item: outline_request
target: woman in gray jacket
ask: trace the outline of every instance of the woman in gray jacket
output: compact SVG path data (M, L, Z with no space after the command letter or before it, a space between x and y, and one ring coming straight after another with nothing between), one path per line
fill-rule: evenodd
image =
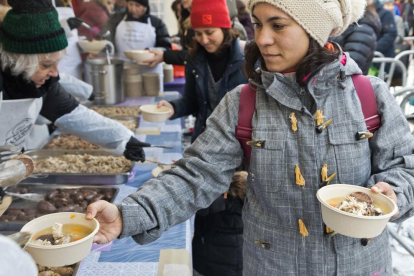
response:
M255 24L255 42L250 43L246 55L247 69L251 84L257 87L255 110L252 120L252 139L262 143L253 143L251 155L246 198L243 211L244 227L243 275L392 275L391 255L387 230L367 244L358 239L337 234L332 237L326 234L316 193L322 181L322 168L327 168L329 175L337 173L332 183L344 183L371 188L373 192L385 194L398 204L399 212L391 219L396 222L406 219L414 214L414 141L405 118L384 82L377 78L368 78L375 92L378 113L381 117L381 126L371 139L356 139L356 133L367 130L359 99L350 76L361 73L355 62L337 46L327 43L328 37L338 35L363 14L365 1L355 0L250 0L248 4ZM238 118L241 86L226 95L207 121L207 128L186 151L183 159L179 160L172 169L149 181L116 206L101 201L88 206L88 218L97 217L101 224L100 232L94 237L97 243L106 243L118 237L132 236L139 244L151 243L172 226L185 221L199 209L204 208L228 188L233 172L242 162L243 150L235 134ZM316 131L317 123L315 116L322 109L326 121L332 118L332 123L320 132ZM259 61L260 71L254 71L254 64ZM299 168L303 178L296 181ZM308 236L303 230L306 225Z

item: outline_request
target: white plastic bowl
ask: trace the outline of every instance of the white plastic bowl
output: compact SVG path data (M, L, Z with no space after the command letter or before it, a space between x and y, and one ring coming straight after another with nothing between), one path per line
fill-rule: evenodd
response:
M21 232L29 232L35 234L49 227L53 226L55 222L66 224L80 224L93 229L92 233L83 239L63 245L45 246L33 244L30 241L25 248L33 258L37 264L48 267L57 267L69 265L79 262L83 259L90 253L95 235L99 229L99 223L96 219L90 220L85 220L85 214L69 212L63 212L61 213L55 213L39 217L27 223L21 230Z
M142 64L142 62L146 60L154 57L156 55L153 53L151 53L147 50L128 50L124 51L124 53L129 59L138 63L138 64Z
M331 184L320 189L317 193L317 198L321 203L322 217L325 224L337 233L350 237L357 238L372 238L381 234L390 219L397 211L397 205L388 197L382 194L373 193L370 189L354 185L340 184ZM377 202L383 205L390 210L390 213L380 216L360 216L348 213L331 206L326 201L335 198L348 196L354 192L363 192L371 196L374 202Z
M167 121L168 118L171 111L171 109L167 107L163 106L159 108L155 105L142 105L140 108L141 113L144 120L149 122L160 123Z
M89 53L94 54L98 54L104 49L107 44L107 41L105 40L95 40L91 41L87 40L82 40L78 41L78 44L83 51Z

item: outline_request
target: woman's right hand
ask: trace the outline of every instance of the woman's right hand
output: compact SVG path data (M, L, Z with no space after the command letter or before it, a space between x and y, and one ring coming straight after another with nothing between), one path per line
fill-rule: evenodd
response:
M123 222L122 215L118 208L113 204L103 200L100 200L91 204L87 208L87 212L86 219L91 220L92 218L96 218L100 224L100 228L97 234L95 235L94 240L95 243L102 244L108 243L116 239L122 232L123 226Z
M156 49L151 49L153 50L149 50L149 52L154 53L154 57L146 60L142 62L144 63L151 67L154 67L160 63L164 61L164 51Z
M168 118L171 118L174 114L174 107L168 102L164 100L161 101L157 103L157 107L159 108L163 106L167 107L171 109L171 111Z

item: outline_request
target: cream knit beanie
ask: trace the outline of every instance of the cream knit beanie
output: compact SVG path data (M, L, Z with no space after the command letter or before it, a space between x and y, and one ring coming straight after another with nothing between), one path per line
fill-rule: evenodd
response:
M366 0L249 0L248 5L249 10L252 12L255 5L259 3L268 3L283 11L295 20L298 24L304 28L307 33L311 36L323 47L326 43L329 37L339 35L347 29L349 25L357 21L363 16L366 4Z

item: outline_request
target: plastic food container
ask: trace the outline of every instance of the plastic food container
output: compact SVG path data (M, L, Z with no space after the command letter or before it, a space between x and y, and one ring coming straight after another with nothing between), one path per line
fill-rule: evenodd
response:
M21 232L30 232L35 234L49 227L53 226L56 222L64 224L80 224L93 229L93 232L83 239L63 245L45 246L32 244L30 241L25 248L35 261L37 264L48 267L57 267L69 265L79 262L83 259L90 253L95 235L99 229L99 223L96 219L88 220L85 219L85 214L69 212L63 213L56 213L39 217L26 224L21 230Z
M390 219L397 211L397 205L388 197L382 194L373 193L370 189L354 185L340 184L331 184L320 189L317 193L317 197L321 204L322 217L325 224L337 233L350 237L357 238L372 238L381 234ZM326 201L335 198L348 196L354 192L363 192L372 197L373 201L385 206L390 212L387 214L379 216L360 216L342 211L328 204Z
M161 123L166 121L169 117L171 110L170 108L163 106L159 108L155 105L142 105L140 108L142 115L142 116L145 121L157 123Z
M78 44L83 51L89 53L95 54L99 54L106 46L108 44L106 40L95 40L91 41L87 40L81 40L77 42L79 43Z
M123 52L127 57L133 61L137 62L138 64L142 64L142 62L146 60L154 57L156 55L153 53L151 53L147 50L127 50Z

